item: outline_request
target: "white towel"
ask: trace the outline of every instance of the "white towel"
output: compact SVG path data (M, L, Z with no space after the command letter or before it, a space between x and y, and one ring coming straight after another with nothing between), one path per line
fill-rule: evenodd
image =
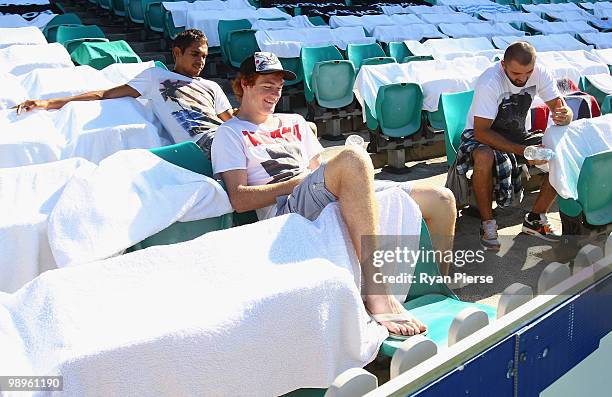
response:
M122 85L127 83L146 69L156 66L153 60L148 62L134 63L123 64L119 63L112 64L106 67L101 71L106 79L112 82L117 86Z
M557 3L553 4L523 4L522 6L524 10L530 12L534 13L539 14L543 17L543 14L549 11L580 11L580 7L576 4L572 3Z
M588 75L584 77L594 86L598 89L604 92L608 95L612 95L612 75L603 73L603 74Z
M543 21L537 14L531 13L516 12L502 13L483 12L479 14L483 18L490 21L511 23L512 22L538 21Z
M552 51L548 52L538 52L538 62L542 63L553 75L557 79L568 77L572 79L575 83L579 82L581 76L596 74L609 74L608 66L600 60L600 58L588 51Z
M449 13L447 14L424 14L419 16L425 23L437 25L441 23L474 23L479 21L471 16L467 14L463 13Z
M612 32L606 32L604 33L579 33L580 38L587 43L595 46L595 48L600 49L612 48Z
M94 397L102 390L107 397L131 395L179 396L276 396L303 387L328 387L336 376L350 367L362 367L374 358L388 331L370 320L362 304L354 252L346 243L348 237L335 203L326 207L315 223L291 214L245 226L208 234L186 243L151 248L104 261L47 272L14 294L0 299L0 345L7 340L24 347L24 355L16 358L36 373L64 376L64 396ZM418 235L414 203L399 188L376 194L381 207L390 208L380 214L389 224L380 231L393 235Z
M494 48L490 40L484 37L478 37L476 38L442 39L434 39L428 40L423 43L424 47L430 51L435 58L443 58L445 53L452 53L462 51L474 51L492 50Z
M437 5L433 6L408 6L404 7L397 5L392 5L388 6L381 6L381 8L385 14L389 15L396 14L402 14L407 13L419 15L428 14L446 14L455 12L451 7L447 6L441 6Z
M547 21L538 22L530 21L525 22L527 26L545 35L559 34L568 33L572 34L581 33L598 33L597 29L589 25L584 21L549 22Z
M608 49L594 49L592 52L605 63L610 66L611 64L612 66L612 48Z
M251 29L256 30L275 30L282 29L305 28L317 28L305 15L300 15L287 20L258 20L253 23Z
M39 28L32 26L28 26L26 27L10 27L4 28L0 27L0 49L15 45L24 45L47 44L47 40ZM0 14L0 18L5 17ZM0 19L0 23L2 23L2 19Z
M499 23L476 22L478 23L442 23L438 25L440 31L453 38L480 37L490 38L494 36L502 34L505 35L524 35L524 32L517 30L508 23L497 22Z
M386 42L412 40L419 41L425 38L427 39L432 38L446 38L447 36L439 31L435 25L431 25L422 23L420 24L412 24L408 26L376 26L372 32L372 36L380 42Z
M0 72L7 72L16 75L20 75L25 74L37 68L61 68L74 67L69 54L61 44L56 43L51 44L27 45L14 45L0 50Z
M549 181L559 195L564 198L578 198L577 185L580 170L585 158L591 155L605 151L612 150L612 113L604 116L588 119L581 119L573 122L567 126L553 126L548 128L543 138L543 144L554 151L555 155L549 162Z
M0 91L0 110L6 109L14 106L28 99L28 92L21 86L19 78L9 73L0 72L0 85L2 88Z
M67 185L49 217L49 242L58 266L78 265L110 257L162 230L176 221L188 221L218 216L232 211L227 194L216 181L167 162L146 150L131 150L118 152L104 160L97 166L81 167Z
M557 10L546 11L546 15L556 20L563 21L576 21L580 20L585 21L589 21L594 19L594 16L582 10L575 10L571 11L563 10L565 11Z
M576 39L575 39L572 34L565 33L563 34L537 35L533 36L496 36L491 39L497 48L504 50L511 44L516 41L521 40L526 41L533 45L537 52L546 51L560 51L583 50L588 50L592 48Z
M113 88L117 85L105 78L104 73L86 65L72 68L46 69L37 69L18 77L22 86L26 91L30 99L46 99L72 96L91 91Z
M76 158L44 164L0 169L0 235L0 291L13 292L43 272L56 267L49 245L47 235L47 219L65 185L79 166L87 163L86 160Z

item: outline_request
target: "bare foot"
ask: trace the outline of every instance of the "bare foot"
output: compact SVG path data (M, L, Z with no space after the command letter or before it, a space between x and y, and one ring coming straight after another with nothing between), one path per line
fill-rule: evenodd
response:
M424 332L427 330L427 326L415 318L406 310L394 296L390 295L366 295L365 303L366 307L371 314L404 314L409 320L400 322L390 321L380 321L380 324L387 328L391 334L392 333L410 336Z

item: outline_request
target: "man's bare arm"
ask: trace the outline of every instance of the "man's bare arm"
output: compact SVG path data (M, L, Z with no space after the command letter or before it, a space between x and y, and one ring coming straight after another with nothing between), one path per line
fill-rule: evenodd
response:
M474 125L475 139L479 142L485 144L493 149L516 154L522 156L526 146L512 142L497 132L491 129L493 122L493 120L483 118L474 116Z
M247 170L232 170L221 173L221 176L225 184L230 200L231 204L235 211L240 212L244 212L265 207L276 203L276 197L290 194L293 190L309 173L303 173L287 181L282 182L256 186L247 186Z
M17 109L17 114L30 111L34 109L43 109L47 110L52 109L59 109L69 102L74 101L88 101L126 97L131 97L136 98L140 97L140 93L136 90L128 85L123 85L106 90L93 91L70 97L49 99L50 100L28 100L14 107Z
M573 117L573 113L571 109L567 105L562 97L558 97L550 101L545 102L552 114L553 122L557 125L568 125L572 121Z

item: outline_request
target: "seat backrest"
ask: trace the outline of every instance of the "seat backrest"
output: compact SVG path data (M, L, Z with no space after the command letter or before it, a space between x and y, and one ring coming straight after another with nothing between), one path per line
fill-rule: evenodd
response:
M612 95L607 95L604 100L601 106L601 114L604 115L611 113L612 113Z
M124 17L126 16L126 5L127 1L125 0L111 0L113 14L117 16Z
M368 58L377 57L385 57L386 55L383 50L381 46L377 43L371 43L367 44L348 44L347 49L347 58L352 61L355 67L355 70L359 70L364 59Z
M353 89L356 73L353 65L350 61L344 60L334 60L332 61L325 61L316 63L311 77L312 88L318 104L324 108L337 109L349 105L354 99Z
M250 29L246 29L242 30L231 30L227 36L226 48L225 48L228 59L230 65L238 69L243 60L250 56L255 52L260 51L255 35L255 31Z
M318 62L334 60L344 60L339 50L334 46L324 46L322 47L302 47L300 55L300 59L302 67L305 95L307 102L312 102L314 98L314 94L311 85L311 79L314 68Z
M298 84L303 81L303 73L300 58L296 57L294 58L279 58L280 61L283 67L283 69L291 71L296 74L296 79L292 81L285 81L285 86L289 86L293 85Z
M392 63L396 63L396 60L392 57L375 57L371 58L367 58L362 61L362 66L367 65L378 65Z
M588 156L584 161L581 168L577 186L578 196L578 200L582 206L585 217L588 223L594 225L604 225L612 223L612 179L609 174L612 169L612 150Z
M250 21L246 19L238 19L234 20L220 20L218 23L218 33L220 42L220 46L222 57L225 62L229 63L229 57L227 53L227 49L229 45L229 40L228 36L231 31L242 30L247 29L251 29L252 26Z
M105 38L104 32L96 25L82 25L78 26L59 26L56 35L57 42L63 45L70 40L85 38Z
M419 242L419 249L423 254L420 255L413 274L416 280L420 280L420 274L426 274L432 277L440 276L439 266L435 261L435 255L425 255L425 253L433 251L433 247L428 229L426 223L422 220ZM406 302L419 297L432 294L438 294L448 296L458 299L445 283L426 283L416 282L411 284L406 298Z
M161 2L155 1L157 2L149 2L145 4L143 3L145 7L145 11L144 15L146 27L152 31L162 33L164 32L164 10L162 6Z
M423 55L419 56L406 56L402 61L402 63L407 63L415 61L424 61L433 60L433 56L427 55Z
M474 94L473 90L468 91L453 93L443 93L440 100L439 107L442 107L445 121L445 138L447 162L449 166L455 161L457 150L459 146L461 135L466 125L467 118Z
M327 24L324 19L320 16L310 16L308 18L311 23L316 26L323 26L327 25Z
M151 152L163 159L176 165L194 172L211 177L213 176L212 164L206 155L194 142L189 141L172 145L150 149Z
M396 83L379 87L376 99L375 111L377 119L383 134L392 137L406 137L420 131L422 119L421 115L423 104L423 95L421 87L417 84L413 83Z
M70 13L63 14L57 15L51 20L47 24L43 30L46 37L49 29L56 27L60 25L81 25L82 23L81 19L76 15L78 14Z
M127 11L128 17L133 23L140 24L144 24L144 13L143 0L128 0L127 6L128 5Z
M404 42L389 42L387 48L389 56L395 58L396 62L402 62L405 57L412 55L412 54L407 47Z
M57 42L57 31L61 25L62 26L74 27L85 26L83 25L79 23L80 24L62 24L49 27L48 28L45 33L44 32L46 38L49 43L56 42Z

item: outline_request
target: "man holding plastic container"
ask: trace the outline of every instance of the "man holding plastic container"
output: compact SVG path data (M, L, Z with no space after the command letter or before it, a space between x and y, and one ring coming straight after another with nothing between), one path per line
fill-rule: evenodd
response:
M509 206L514 198L522 199L521 173L520 162L526 162L532 165L541 165L546 163L552 154L550 150L541 147L542 133L529 133L526 126L532 101L537 94L551 110L553 122L558 125L568 125L572 119L572 112L558 91L555 79L545 68L536 63L536 51L529 43L520 41L512 44L506 49L503 60L483 72L477 82L472 103L457 155L456 165L458 173L464 174L473 166L472 184L481 218L480 243L487 250L498 251L500 247L496 222L493 218L492 199L495 190L497 204L502 207ZM533 208L525 217L522 231L550 242L559 241L559 236L552 228L545 216L556 195L546 175ZM496 185L494 190L492 179L496 175Z

